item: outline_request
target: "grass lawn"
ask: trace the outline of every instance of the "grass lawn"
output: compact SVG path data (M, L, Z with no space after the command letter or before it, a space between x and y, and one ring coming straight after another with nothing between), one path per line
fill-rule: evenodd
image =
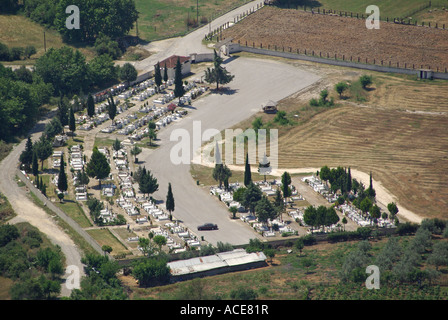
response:
M44 32L45 30L46 49L52 48L59 48L65 45L62 40L62 38L57 31L44 28L44 27L21 15L0 15L0 41L10 47L24 47L30 45L34 46L38 52L28 60L10 62L6 62L3 64L34 64L35 60L45 53L44 42ZM81 46L79 49L86 57L88 61L95 56L94 51L88 47L82 48Z
M196 1L188 0L136 0L136 7L139 12L138 29L140 38L147 41L152 41L168 37L179 36L187 32L187 26L186 21L188 18L196 20L197 10L196 4L198 3L199 15L199 21L203 17L209 20L213 16L217 16L227 11L232 8L242 5L248 2L247 0L200 0ZM136 34L136 28L130 31L131 36Z
M130 254L130 253L122 243L106 228L103 228L99 229L91 229L86 231L97 241L101 248L104 244L109 246L113 249L111 253L112 255L125 254Z
M132 237L136 237L137 235L132 231L128 231L127 228L116 228L114 230L119 237L124 241L126 241L127 238ZM128 246L132 248L137 248L138 244L138 242L127 242Z

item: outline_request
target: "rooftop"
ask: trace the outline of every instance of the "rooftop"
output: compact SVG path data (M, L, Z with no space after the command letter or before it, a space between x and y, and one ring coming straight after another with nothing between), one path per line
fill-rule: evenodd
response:
M159 62L161 68L164 68L166 62L166 67L169 68L173 68L175 67L177 63L177 61L178 57L181 63L182 64L190 59L190 57L185 56L181 56L173 55Z

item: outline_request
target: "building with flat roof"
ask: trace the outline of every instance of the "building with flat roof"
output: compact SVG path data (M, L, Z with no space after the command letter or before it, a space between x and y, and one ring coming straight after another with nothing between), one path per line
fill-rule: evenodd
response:
M174 281L179 281L191 279L197 277L210 276L230 272L239 271L266 266L266 255L262 252L247 253L244 249L235 249L235 250L208 256L202 256L185 260L181 260L169 262L168 265L171 271L171 276Z

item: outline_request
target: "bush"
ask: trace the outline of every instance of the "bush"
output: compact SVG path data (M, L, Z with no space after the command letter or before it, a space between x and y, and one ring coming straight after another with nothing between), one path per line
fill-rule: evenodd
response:
M419 227L419 225L415 223L406 222L406 223L399 224L397 228L397 233L400 235L405 235L415 233Z
M317 241L314 235L310 234L307 235L299 238L303 240L304 245L312 245L316 243Z
M370 85L371 83L372 85L372 76L366 75L364 75L360 77L359 80L363 89L367 89L365 88Z

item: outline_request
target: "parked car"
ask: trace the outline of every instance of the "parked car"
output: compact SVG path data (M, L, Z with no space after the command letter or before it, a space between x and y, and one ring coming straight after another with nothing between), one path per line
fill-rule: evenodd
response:
M215 224L210 223L206 223L206 224L201 225L196 228L199 230L217 230L218 228L219 227Z

